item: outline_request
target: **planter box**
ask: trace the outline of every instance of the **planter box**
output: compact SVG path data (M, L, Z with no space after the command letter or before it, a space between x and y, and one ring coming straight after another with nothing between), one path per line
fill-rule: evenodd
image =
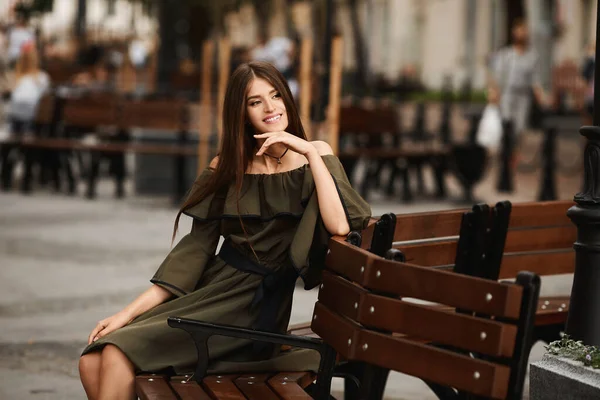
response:
M600 370L585 366L580 362L554 356L546 354L541 361L532 363L530 367L530 400L575 400L600 399Z

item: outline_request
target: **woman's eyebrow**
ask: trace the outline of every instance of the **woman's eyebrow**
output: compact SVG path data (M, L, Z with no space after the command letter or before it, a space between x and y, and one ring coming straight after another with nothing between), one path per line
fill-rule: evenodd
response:
M250 96L247 98L247 102L248 101L255 98L260 98L260 95L252 95L254 96ZM274 89L270 91L269 94L270 95L278 91L275 89Z

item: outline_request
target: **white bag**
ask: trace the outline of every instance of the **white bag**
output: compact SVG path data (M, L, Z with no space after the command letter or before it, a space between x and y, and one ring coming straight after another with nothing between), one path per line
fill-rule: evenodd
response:
M478 127L476 139L477 143L478 144L490 150L497 150L500 146L503 132L502 123L498 106L494 104L488 104L484 110Z

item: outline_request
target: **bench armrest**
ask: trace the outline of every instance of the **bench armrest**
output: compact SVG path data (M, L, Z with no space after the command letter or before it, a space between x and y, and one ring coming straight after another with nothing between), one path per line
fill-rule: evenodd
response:
M317 389L318 393L329 393L336 356L335 350L321 339L261 331L228 325L223 325L176 317L168 317L168 323L170 327L182 329L191 335L195 343L198 353L198 359L194 379L199 383L206 374L208 367L209 358L207 340L214 335L225 336L290 346L317 350L321 356L318 374Z

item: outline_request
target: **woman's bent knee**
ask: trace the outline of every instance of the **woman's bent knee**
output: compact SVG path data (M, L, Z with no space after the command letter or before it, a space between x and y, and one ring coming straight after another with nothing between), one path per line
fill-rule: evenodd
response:
M101 357L100 353L91 353L81 356L79 360L79 370L81 376L86 374L95 372L99 368L101 361Z
M133 368L133 364L122 350L116 346L111 344L107 344L102 351L102 362L110 364L115 363L123 363L132 368Z

